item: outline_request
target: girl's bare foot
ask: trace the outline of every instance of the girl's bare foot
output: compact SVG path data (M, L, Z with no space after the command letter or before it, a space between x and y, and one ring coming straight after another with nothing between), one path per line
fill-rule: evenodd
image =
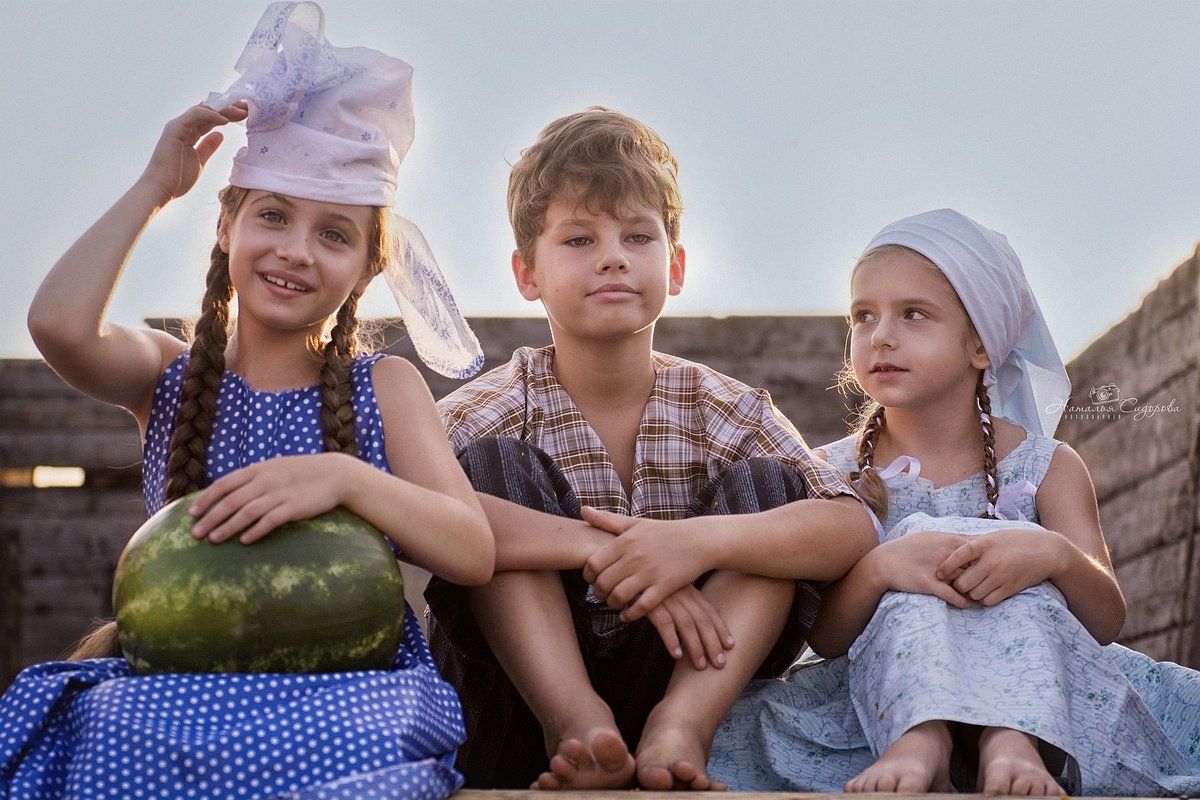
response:
M637 752L637 782L643 789L664 791L671 790L723 791L727 788L722 782L710 780L705 771L708 760L710 743L698 731L698 726L667 720L660 706L652 712L644 728Z
M987 794L1053 796L1063 794L1062 789L1047 770L1038 751L1038 738L1013 729L998 727L984 728L979 741L979 768L978 791Z
M889 746L875 763L846 784L843 791L850 793L879 792L905 793L950 792L949 767L952 744L949 728L944 721L932 720L913 726Z
M622 789L631 787L635 766L634 760L618 731L608 727L594 727L579 737L567 736L559 740L556 752L551 756L548 770L540 775L530 788L538 790Z

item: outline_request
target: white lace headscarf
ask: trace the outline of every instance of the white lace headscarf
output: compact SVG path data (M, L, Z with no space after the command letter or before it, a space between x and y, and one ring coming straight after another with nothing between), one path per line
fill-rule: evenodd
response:
M863 256L885 245L899 245L917 252L937 266L951 283L979 334L990 362L984 376L994 415L1010 419L1033 433L1052 436L1071 391L1070 381L1018 257L1003 236L950 209L940 209L908 217L885 227L867 246Z
M206 104L219 108L238 100L248 100L247 143L235 156L229 183L243 188L270 191L304 199L341 204L392 207L399 167L412 142L414 131L411 90L412 69L407 63L371 49L334 47L325 40L323 11L313 2L275 2L267 7L235 66L241 77L225 92L210 95ZM424 237L413 223L396 214L396 240L384 273L419 357L432 369L449 377L466 378L476 373L484 362L479 343L460 312Z

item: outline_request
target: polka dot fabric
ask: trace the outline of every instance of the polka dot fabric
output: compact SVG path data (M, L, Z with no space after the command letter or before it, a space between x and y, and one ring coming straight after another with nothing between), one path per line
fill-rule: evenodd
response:
M218 409L206 457L206 472L210 482L239 468L273 457L324 452L323 429L320 420L321 386L314 386L279 392L257 392L235 373L225 372L218 395ZM172 362L162 376L156 389L144 445L143 481L147 510L151 516L165 504L166 467L176 412L189 357L185 352ZM359 458L390 473L384 447L383 428L371 378L372 367L385 355L378 354L357 359L351 370Z
M413 612L407 609L404 639L390 669L305 675L263 674L190 674L134 676L124 659L95 659L78 663L50 662L25 669L0 700L0 798L302 798L306 800L365 798L445 798L461 787L462 777L453 769L454 753L465 737L461 707L453 688L438 675ZM274 455L322 451L319 420L320 393L316 387L279 393L257 393L236 376L226 373L209 461L209 478ZM146 443L146 503L151 512L161 505L166 452L185 362L183 357L172 364L159 384ZM381 423L370 378L373 357L358 361L353 370L360 448L365 459L385 469Z

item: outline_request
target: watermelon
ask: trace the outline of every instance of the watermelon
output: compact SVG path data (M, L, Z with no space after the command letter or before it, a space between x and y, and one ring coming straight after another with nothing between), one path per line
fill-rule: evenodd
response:
M342 507L308 520L284 524L253 544L243 545L234 539L218 544L191 536L192 518L187 512L199 492L169 503L137 530L120 556L114 581L113 600L122 651L136 673L185 672L320 672L388 668L400 644L405 622L403 585L398 563L387 541L377 529Z

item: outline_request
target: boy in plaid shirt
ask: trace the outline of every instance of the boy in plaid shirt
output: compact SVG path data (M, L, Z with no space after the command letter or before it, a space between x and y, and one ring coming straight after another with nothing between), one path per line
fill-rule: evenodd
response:
M510 362L461 387L439 404L452 445L478 491L497 539L497 574L486 587L462 588L434 579L429 588L431 646L440 668L461 694L469 735L456 764L473 787L715 789L704 771L715 730L751 676L779 675L801 649L818 604L812 582L838 579L876 542L868 516L838 473L813 457L792 424L776 410L767 394L700 365L652 351L653 330L667 297L681 292L686 256L679 242L680 200L675 159L659 136L638 121L606 109L594 108L552 122L512 168L508 201L517 247L511 260L517 285L525 299L543 301L555 343L542 349L519 348Z

